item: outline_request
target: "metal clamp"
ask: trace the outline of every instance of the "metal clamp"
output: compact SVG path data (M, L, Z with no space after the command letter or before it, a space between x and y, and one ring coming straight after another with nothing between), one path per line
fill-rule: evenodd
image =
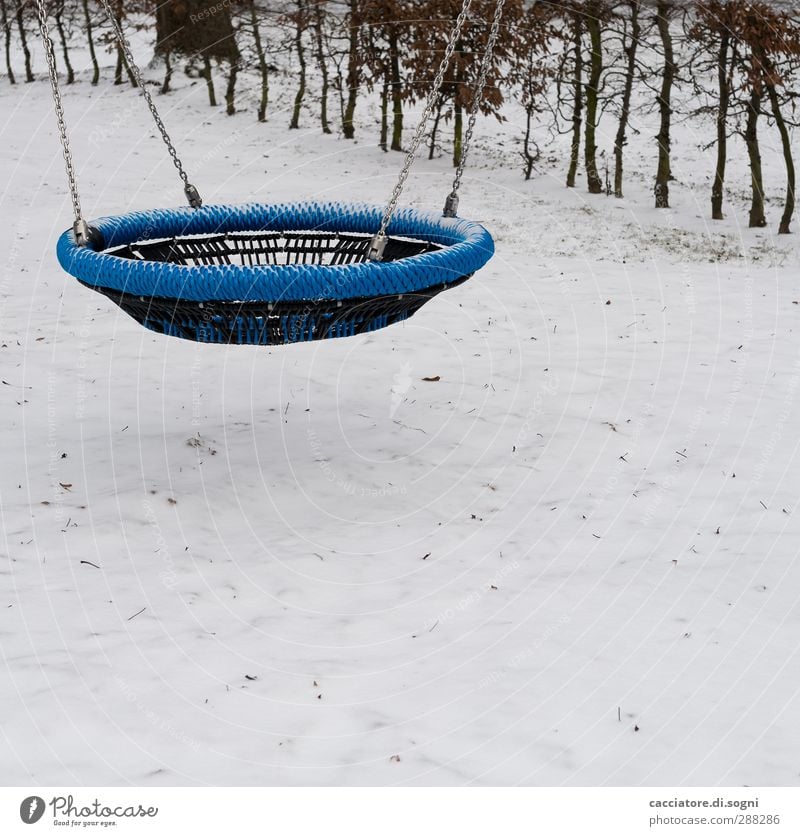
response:
M446 199L443 210L443 217L456 218L459 202L459 197L455 191L450 193Z
M200 208L203 204L202 199L197 189L194 185L187 183L184 190L189 205L193 208Z
M375 235L371 241L368 253L368 260L373 261L382 261L385 249L388 242L388 238L385 233L381 232Z

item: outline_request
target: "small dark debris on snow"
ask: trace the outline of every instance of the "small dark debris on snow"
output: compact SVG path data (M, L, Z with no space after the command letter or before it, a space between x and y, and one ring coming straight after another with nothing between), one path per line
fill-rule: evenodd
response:
M129 621L133 619L142 613L146 610L146 607L143 607L142 609L135 613L127 619L125 620Z
M91 566L95 568L100 569L101 567L94 563L90 561L86 560L80 560L80 564L90 565Z
M635 725L634 728L634 732L638 732L640 729L638 725Z
M173 505L177 504L177 500L171 497L168 497L167 500L168 503L172 505Z
M255 681L259 678L257 676L253 675L246 674L244 678L250 681Z
M440 375L436 375L434 376L427 376L422 378L423 381L430 382L437 382L441 380L441 376Z
M401 760L400 756L398 755L394 755L390 757L390 761L395 762L400 762Z

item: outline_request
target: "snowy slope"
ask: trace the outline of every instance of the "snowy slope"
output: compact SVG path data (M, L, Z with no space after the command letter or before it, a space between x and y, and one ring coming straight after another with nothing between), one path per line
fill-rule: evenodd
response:
M526 184L513 168L519 124L486 124L464 192L462 214L483 221L497 238L497 256L472 282L439 297L405 325L364 337L272 350L202 346L151 335L58 270L53 245L70 217L46 83L1 89L0 360L4 434L0 438L0 774L5 784L796 784L798 777L798 447L800 251L795 239L744 229L746 172L734 164L728 221L708 223L708 160L688 131L676 136L673 211L650 210L651 149L634 145L628 162L629 196L621 201L564 189L562 166L547 167ZM265 127L246 111L232 118L204 106L203 88L184 79L163 113L207 202L299 199L385 200L401 159L375 149L372 127L355 144L320 135L309 113L302 131L289 133L279 102ZM105 86L92 90L84 80L66 93L87 216L180 202L179 183L134 91ZM442 160L420 160L404 200L437 210L449 186L450 169ZM779 201L783 184L774 149L764 149L770 197ZM376 114L362 103L361 125Z

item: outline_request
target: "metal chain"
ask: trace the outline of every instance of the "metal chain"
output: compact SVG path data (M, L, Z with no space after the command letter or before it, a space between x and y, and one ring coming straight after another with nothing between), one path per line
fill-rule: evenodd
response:
M128 66L144 98L180 177L184 184L184 191L191 206L195 208L202 206L202 200L197 189L190 182L175 148L157 109L134 58L130 45L108 0L100 0L107 16L114 30L116 38L123 52ZM44 0L36 0L41 4Z
M70 146L56 68L55 54L53 42L50 36L44 0L37 0L37 10L40 30L45 50L54 106L58 127L74 215L74 228L77 236L79 225L85 225L82 215L82 211ZM85 243L84 240L77 243Z
M458 191L460 187L481 101L482 101L492 57L499 34L500 26L505 0L497 0L493 21L484 56L480 68L479 76L473 91L473 96L470 106L468 125L462 145L462 149L451 192L446 201L443 213L446 217L456 217L458 205Z
M385 210L379 231L373 239L370 247L369 256L370 260L381 260L387 241L386 230L392 218L423 137L428 120L432 112L447 69L469 12L472 0L464 0L461 10L457 18L449 38L442 61L435 77L402 168L398 179Z

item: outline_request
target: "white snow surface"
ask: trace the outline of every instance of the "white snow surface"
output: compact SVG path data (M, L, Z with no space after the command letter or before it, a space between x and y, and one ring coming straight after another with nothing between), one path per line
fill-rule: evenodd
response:
M484 122L464 187L460 214L484 222L496 238L497 255L473 280L436 298L408 323L367 336L273 349L201 346L152 334L59 270L53 247L71 215L46 80L33 85L0 86L0 357L3 430L0 441L0 780L8 785L490 785L795 785L800 774L798 424L800 253L796 236L775 236L784 182L780 160L765 133L770 229L746 230L747 175L741 147L732 161L727 221L708 222L711 155L685 124L675 132L672 211L650 209L654 148L649 124L628 151L625 200L564 189L564 144L549 146L533 181L522 181L516 159L520 122ZM376 148L376 103L360 101L358 142L322 136L310 110L300 131L289 132L284 101L273 102L268 125L256 124L252 106L232 118L206 107L204 86L176 76L177 92L158 100L191 176L209 203L311 199L385 201L402 160ZM135 91L106 82L93 90L84 75L64 94L87 217L180 203L180 183ZM438 211L453 173L445 157L418 161L403 200Z

